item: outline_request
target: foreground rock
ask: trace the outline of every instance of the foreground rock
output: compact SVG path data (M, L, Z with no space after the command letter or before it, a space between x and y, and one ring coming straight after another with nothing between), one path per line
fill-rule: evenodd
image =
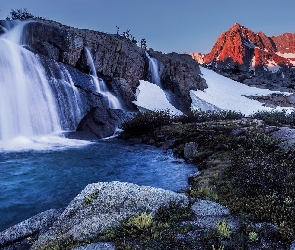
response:
M18 249L22 246L30 246L30 243L28 241L28 237L33 237L39 234L50 227L57 218L59 217L63 210L53 209L46 211L32 217L16 225L11 227L4 231L0 233L0 250L6 246L10 246L14 249Z
M85 240L93 238L101 233L108 228L119 226L122 220L132 215L136 215L144 211L155 213L160 206L167 205L173 201L184 205L188 205L188 198L183 194L178 194L174 192L157 188L145 186L139 186L134 184L121 182L101 182L93 184L89 184L68 206L49 230L41 234L36 242L31 249L40 249L54 245L57 240L71 240L81 242Z

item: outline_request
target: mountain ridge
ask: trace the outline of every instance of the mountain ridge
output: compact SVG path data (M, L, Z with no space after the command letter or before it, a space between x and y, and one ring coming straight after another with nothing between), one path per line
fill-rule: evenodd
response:
M272 36L270 37L261 31L256 33L242 25L238 23L234 23L228 30L224 32L217 38L216 42L209 53L203 54L196 52L190 55L201 64L215 70L219 73L223 74L243 72L244 76L239 78L233 76L234 80L243 81L251 78L251 74L268 80L280 81L279 86L286 86L295 82L295 33L288 32L277 36ZM251 81L246 81L246 84L258 84ZM261 78L259 81L263 81Z

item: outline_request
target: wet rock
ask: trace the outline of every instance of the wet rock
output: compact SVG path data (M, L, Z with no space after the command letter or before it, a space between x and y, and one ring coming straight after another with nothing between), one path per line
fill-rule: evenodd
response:
M130 117L122 110L118 109L114 109L98 107L94 107L84 116L78 125L77 130L74 132L69 134L67 138L83 139L90 140L94 140L108 137L113 135L115 130L120 126L121 126L124 121Z

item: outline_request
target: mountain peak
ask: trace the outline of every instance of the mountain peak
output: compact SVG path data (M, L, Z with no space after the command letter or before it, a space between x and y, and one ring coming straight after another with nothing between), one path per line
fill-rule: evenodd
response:
M243 28L241 29L243 29L247 28L246 27L238 23L234 23L230 28L230 30L235 30Z

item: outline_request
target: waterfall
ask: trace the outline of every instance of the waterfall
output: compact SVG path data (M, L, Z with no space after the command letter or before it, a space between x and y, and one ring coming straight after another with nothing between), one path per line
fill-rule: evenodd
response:
M22 137L31 138L42 135L47 135L57 131L74 129L81 117L81 113L79 107L79 95L71 80L69 73L63 68L56 63L50 70L55 71L59 71L61 76L59 80L54 79L53 74L49 77L46 73L41 60L37 55L24 48L25 44L25 37L23 37L23 30L28 22L18 22L6 27L2 27L6 32L0 36L0 134L0 142L3 144L17 137Z
M168 102L174 106L177 106L174 104L176 104L172 93L170 91L163 89L159 73L159 64L157 59L152 57L146 52L145 52L147 59L148 57L149 65L149 72L151 79L152 83L156 84L158 86L163 90L168 101Z
M107 102L109 108L118 109L122 109L122 106L120 102L117 97L110 92L107 87L105 83L102 79L97 76L96 70L94 64L93 58L91 54L89 49L86 47L85 46L85 51L88 65L90 66L90 73L92 77L97 92L101 94Z
M146 51L146 57L147 57L149 61L149 70L151 77L151 81L162 89L163 89L161 83L160 77L159 75L159 71L158 62L156 58L152 58Z

